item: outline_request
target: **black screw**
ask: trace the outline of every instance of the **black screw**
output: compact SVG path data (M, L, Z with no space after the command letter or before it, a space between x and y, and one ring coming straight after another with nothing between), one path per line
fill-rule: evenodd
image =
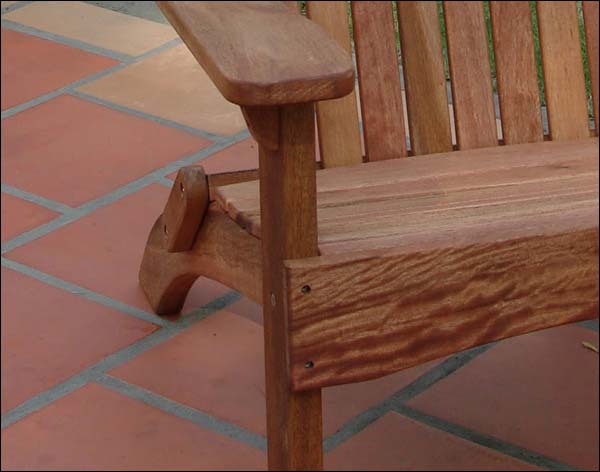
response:
M301 289L301 292L304 294L306 294L310 293L311 289L312 288L308 285L304 285Z
M314 367L314 365L313 361L307 361L305 364L305 368L310 369Z

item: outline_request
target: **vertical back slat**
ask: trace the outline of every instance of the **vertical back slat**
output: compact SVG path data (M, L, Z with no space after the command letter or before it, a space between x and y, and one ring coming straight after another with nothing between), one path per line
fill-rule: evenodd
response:
M599 96L600 92L599 85L599 57L600 53L599 48L599 1L583 1L583 8L586 36L586 41L592 90L593 105L596 135L598 135L599 127Z
M498 142L490 67L487 45L487 37L484 16L483 3L479 1L444 1L444 9L448 46L449 66L450 70L456 131L458 147L464 149L495 146Z
M499 103L502 122L503 137L505 144L514 144L544 141L533 37L533 32L530 7L528 2L518 1L491 1L490 5Z
M359 78L362 116L367 159L371 161L402 157L407 155L406 141L400 81L400 75L391 1L354 1L352 7L355 48Z
M358 164L362 163L362 148L355 91L341 99L319 102L316 107L321 160L325 168ZM307 15L326 31L351 55L351 47L346 6L346 2L332 1L308 1L307 6Z
M550 133L553 140L572 140L581 139L589 136L589 125L583 63L581 51L576 6L575 1L537 1L537 7L545 87L545 95L547 103Z
M399 27L401 43L411 145L413 153L417 155L452 151L452 143L445 72L442 51L440 24L436 2L410 1L397 1Z

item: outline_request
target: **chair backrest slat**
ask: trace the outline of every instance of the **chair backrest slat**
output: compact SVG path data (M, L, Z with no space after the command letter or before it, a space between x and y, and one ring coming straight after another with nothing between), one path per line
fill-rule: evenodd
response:
M340 99L320 102L316 106L321 160L325 168L358 164L362 163L362 149L357 106L355 92ZM332 1L308 1L307 6L307 15L333 37L350 55L351 47L346 2Z
M410 1L398 1L397 6L400 37L402 53L404 79L412 153L418 155L452 151L452 140L450 126L447 89L442 50L442 44L438 10L436 2Z
M571 140L582 139L589 136L589 124L583 64L580 42L576 3L572 1L537 1L537 9L545 88L550 134L553 140Z
M583 1L583 8L586 36L586 42L588 57L590 73L593 102L593 106L595 126L595 134L598 135L599 125L599 96L600 92L599 85L599 58L600 54L599 47L599 2L597 1Z
M517 1L491 1L490 7L495 57L498 98L502 123L503 139L505 144L515 144L544 141L536 66L531 14L529 2Z
M487 42L483 3L479 1L444 1L444 8L452 89L452 97L458 148L465 149L496 146L498 140L493 99L493 92Z
M396 45L392 5L391 1L354 1L352 6L354 38L358 72L366 155L368 160L372 161L407 156L407 151L398 57Z

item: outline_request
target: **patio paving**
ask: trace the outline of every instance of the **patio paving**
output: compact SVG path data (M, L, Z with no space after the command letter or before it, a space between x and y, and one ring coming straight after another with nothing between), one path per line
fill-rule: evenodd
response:
M259 306L219 283L201 277L194 286L181 315L162 318L153 315L138 285L137 272L148 231L163 206L177 168L201 162L209 174L257 167L257 146L246 130L239 109L222 98L151 2L2 2L1 153L2 184L1 359L2 403L1 470L265 470L266 458L262 318ZM598 319L526 335L462 353L374 381L324 389L325 466L331 470L532 470L599 469L599 355L583 347L582 341L598 345Z

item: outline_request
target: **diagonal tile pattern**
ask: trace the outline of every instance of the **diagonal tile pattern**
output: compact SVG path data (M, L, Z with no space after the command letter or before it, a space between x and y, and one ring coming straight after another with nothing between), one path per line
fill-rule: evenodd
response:
M239 109L223 99L152 2L2 2L2 434L1 466L3 470L130 470L262 470L266 469L262 322L261 307L213 281L201 278L194 286L180 317L154 317L137 283L137 271L148 230L165 204L170 180L180 166L201 163L209 174L257 168L257 144L248 135ZM582 340L598 345L598 320L579 326L568 326L510 340L446 358L374 381L324 390L325 462L329 470L510 470L598 468L598 355L581 347Z
M175 31L169 26L87 4L83 2L61 1L36 2L4 15L2 19L11 21L63 37L76 40L108 50L115 51L135 56L145 53L177 37ZM104 27L98 28L99 23Z
M62 44L3 28L1 32L1 105L2 111L31 100L82 78L119 64L115 60L87 52Z

